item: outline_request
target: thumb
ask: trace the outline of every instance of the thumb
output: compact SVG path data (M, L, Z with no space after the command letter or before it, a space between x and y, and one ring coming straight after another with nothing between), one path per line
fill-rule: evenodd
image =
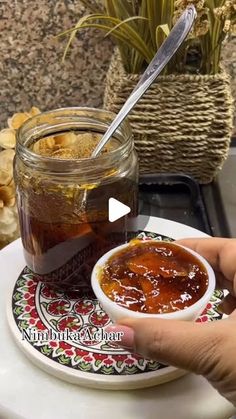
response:
M136 319L126 318L119 321L119 324L105 328L113 332L123 332L119 345L124 347L147 358L194 372L198 374L207 375L210 369L214 368L214 361L217 347L220 343L221 339L221 335L217 333L217 329L215 324L220 322L203 323L205 324L183 321L175 321L164 319Z

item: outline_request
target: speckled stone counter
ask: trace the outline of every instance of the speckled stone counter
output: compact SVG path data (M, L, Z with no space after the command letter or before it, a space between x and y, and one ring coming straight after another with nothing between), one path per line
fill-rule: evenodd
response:
M81 33L80 40L76 39L70 49L70 54L63 65L62 57L66 42L66 38L55 38L57 34L73 26L83 14L84 10L79 1L67 0L9 0L0 2L0 109L0 126L4 125L8 115L21 110L25 110L33 104L43 110L66 106L101 106L104 87L104 81L112 50L112 45L109 39L103 39L104 34L91 30Z
M66 43L65 39L54 37L59 33L73 26L84 13L85 11L79 0L1 0L0 5L0 74L0 126L4 128L8 116L17 111L27 110L33 105L37 106L42 110L65 106L91 106L98 107L102 105L105 77L112 50L112 42L108 39L103 39L103 34L91 30L81 33L80 38L75 40L66 61L62 64L61 59ZM236 98L236 37L225 49L225 61L232 76L232 86Z

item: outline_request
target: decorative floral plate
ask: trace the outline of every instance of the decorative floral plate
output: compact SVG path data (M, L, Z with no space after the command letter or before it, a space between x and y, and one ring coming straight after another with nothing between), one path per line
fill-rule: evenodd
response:
M35 363L46 371L64 380L88 387L114 389L122 389L141 388L159 384L179 377L186 372L176 368L163 365L156 361L147 360L136 354L115 347L110 343L103 340L92 340L94 332L101 332L111 322L108 316L102 309L99 303L94 296L86 296L82 299L77 299L71 295L56 292L39 282L35 281L33 275L26 266L17 280L9 303L8 316L10 327L19 345L31 359ZM217 306L223 297L223 292L217 290L204 311L197 321L201 322L217 320L223 316L217 310ZM142 232L139 236L140 239L146 240L150 239L170 241L172 239L153 233Z

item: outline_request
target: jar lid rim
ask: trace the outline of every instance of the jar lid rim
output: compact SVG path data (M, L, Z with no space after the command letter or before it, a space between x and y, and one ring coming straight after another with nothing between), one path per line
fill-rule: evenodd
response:
M55 172L69 172L75 164L79 171L86 169L91 165L105 165L109 162L110 164L130 153L134 147L133 142L133 138L131 128L127 120L123 122L118 129L117 133L124 138L124 131L125 135L126 141L117 148L107 153L101 154L95 157L91 157L74 159L59 159L47 156L43 156L34 152L22 143L22 138L27 135L28 130L28 137L32 139L32 133L30 133L30 127L38 122L38 123L45 118L45 124L47 117L51 117L55 119L55 126L57 122L57 118L71 118L76 117L92 119L92 117L97 118L104 116L108 116L111 121L114 118L115 114L107 110L87 107L65 107L43 112L32 117L23 123L17 132L17 138L16 149L23 157L26 164L43 165L45 171L45 165L48 165L49 171L53 164ZM96 121L102 123L105 132L107 127L109 126L108 120L103 121L103 120L96 119ZM40 137L40 131L36 134Z

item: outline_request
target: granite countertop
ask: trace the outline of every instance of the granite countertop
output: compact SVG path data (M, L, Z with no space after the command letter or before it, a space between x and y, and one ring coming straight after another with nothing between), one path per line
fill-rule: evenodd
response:
M59 33L73 26L84 13L84 8L79 1L67 0L52 1L42 0L36 2L32 0L19 0L14 2L0 1L0 70L1 74L0 85L0 125L4 127L8 115L18 111L26 110L33 105L37 106L42 110L51 109L64 106L91 106L98 107L102 105L105 76L108 67L112 49L110 39L103 39L104 35L93 30L81 33L80 39L75 41L70 49L70 53L64 64L62 63L62 57L66 43L66 38L55 38Z
M110 40L104 38L102 33L91 30L81 32L79 39L75 40L66 61L62 64L61 59L66 43L65 39L55 37L59 32L72 27L85 12L79 1L71 0L59 0L55 1L41 0L37 3L33 0L17 0L10 2L2 0L0 4L0 69L1 73L0 86L0 128L6 125L7 117L17 111L27 110L33 105L38 107L42 110L51 109L64 106L89 106L100 107L102 104L106 73L113 48ZM236 37L225 46L224 61L232 76L232 88L236 99Z

